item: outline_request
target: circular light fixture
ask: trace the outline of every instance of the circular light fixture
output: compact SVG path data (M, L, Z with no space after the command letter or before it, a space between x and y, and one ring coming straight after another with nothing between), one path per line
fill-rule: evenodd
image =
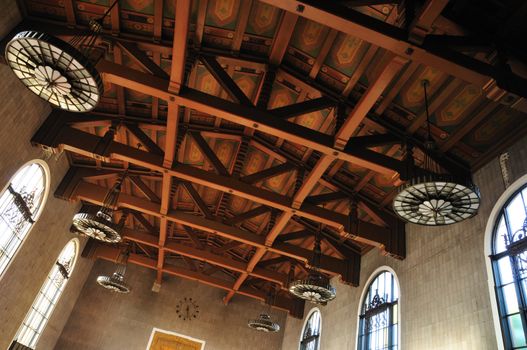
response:
M275 322L272 321L270 315L269 315L265 313L261 313L258 318L259 319L249 320L248 325L249 327L258 331L269 333L271 333L278 332L280 329L280 325Z
M105 216L103 212L99 212L95 215L87 213L79 213L73 216L73 226L80 232L88 236L101 241L109 243L115 243L120 242L122 238L118 231L119 230L118 225L115 224Z
M121 176L108 191L103 201L103 204L94 216L92 213L82 212L74 215L72 224L78 232L98 240L109 243L115 243L120 242L122 238L119 232L124 224L124 220L118 224L113 223L113 211L117 204L121 189L122 183L127 174L127 170L125 170ZM110 128L109 132L113 133Z
M394 212L405 221L422 225L435 226L446 225L460 222L476 215L480 204L479 191L470 179L470 176L465 176L460 180L449 174L445 174L444 170L431 158L430 153L435 149L435 144L432 138L428 107L427 87L430 83L423 79L422 84L424 91L425 108L427 120L427 139L424 146L422 167L415 168L412 147L406 149L406 155L411 175L408 181L399 187L398 192L392 203Z
M38 31L24 31L19 33L6 44L5 57L8 64L19 79L34 93L56 107L73 112L87 112L96 107L103 92L103 83L101 77L88 58L73 46L53 36Z
M106 289L116 292L124 294L128 294L132 289L124 282L124 275L116 271L111 277L103 275L97 277L97 283Z
M434 174L415 177L399 187L399 192L394 199L393 206L395 213L405 221L417 224L433 226L446 225L456 223L472 217L477 214L480 202L477 190L472 184L461 184Z
M308 275L307 279L293 281L289 286L289 292L299 298L304 299L317 304L325 305L336 297L336 290L330 283L328 278L317 272L313 271Z

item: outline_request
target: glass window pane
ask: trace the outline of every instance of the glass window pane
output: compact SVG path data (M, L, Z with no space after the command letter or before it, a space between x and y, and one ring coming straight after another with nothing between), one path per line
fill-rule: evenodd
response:
M507 230L503 216L501 216L500 222L498 226L498 228L495 234L494 247L494 252L495 254L500 253L506 250L506 239L511 239L508 235Z
M517 314L512 316L508 317L509 328L511 333L511 339L514 347L523 346L527 345L525 340L525 336L520 315L518 314Z
M16 340L21 344L30 347L36 346L37 341L53 311L53 309L57 302L68 280L59 276L58 267L54 264L39 292L23 323L17 333ZM77 244L75 239L68 243L59 256L57 260L63 262L68 260L70 273L72 271L77 253ZM61 277L59 284L57 286L56 277Z
M500 274L500 279L501 285L507 284L513 282L513 274L509 256L502 258L498 261L499 270Z
M507 314L511 314L519 312L517 295L516 291L516 287L514 283L513 283L506 286L502 287L503 298Z
M509 204L506 209L508 221L510 227L511 233L518 231L522 226L526 216L525 211L523 200L521 195L517 195Z
M35 214L39 211L45 192L46 182L44 170L40 164L36 163L32 163L21 168L13 177L5 189L0 195L0 277L8 266L10 261L19 248L32 225L30 221L25 218L23 214L24 210L15 204L15 196L21 195L25 205L29 210L32 217L35 218Z

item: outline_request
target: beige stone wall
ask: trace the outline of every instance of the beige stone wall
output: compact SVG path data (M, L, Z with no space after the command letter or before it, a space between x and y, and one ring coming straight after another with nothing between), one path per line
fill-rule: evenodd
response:
M57 161L53 159L47 161L51 174L49 195L41 216L33 228L12 262L0 280L0 349L6 349L12 340L58 255L67 242L73 237L69 230L72 215L76 212L77 206L55 198L53 193L68 167L66 158L62 157ZM50 112L49 106L25 88L16 78L7 66L0 64L0 126L0 189L4 187L17 170L29 160L43 157L41 152L30 144L31 137ZM52 349L70 312L92 264L89 260L79 259L72 277L67 286L63 295L52 316L38 345L38 349ZM19 19L14 1L0 1L0 10L3 14L0 18L0 34L9 32Z
M380 255L378 250L372 251L362 258L361 285L355 288L336 283L338 298L326 307L319 307L322 311L322 325L321 350L356 350L357 316L361 294L368 278L380 266L387 265L394 269L400 282L401 296L401 349L407 350L420 349L493 350L497 348L496 337L493 324L486 270L484 250L485 229L489 215L504 189L498 160L496 158L475 174L474 179L480 188L482 201L479 213L475 218L452 226L430 228L407 224L407 259L400 261ZM527 173L527 137L509 149L512 181ZM297 350L303 321L288 317L282 350ZM312 305L306 305L306 314Z
M226 295L224 291L195 282L175 277L165 277L159 293L152 292L151 288L156 276L155 271L136 266L129 266L126 275L127 280L133 289L129 295L121 295L110 292L97 285L95 280L98 275L112 273L115 268L112 263L97 260L56 346L55 350L91 350L146 349L151 331L155 327L206 341L205 350L271 350L280 349L283 332L275 334L263 334L248 328L247 321L257 316L265 308L263 304L243 296L235 296L227 306L223 305L222 297ZM200 313L198 318L191 321L184 321L178 318L175 305L184 297L191 297L198 302ZM285 312L272 310L273 318L283 325L285 321Z

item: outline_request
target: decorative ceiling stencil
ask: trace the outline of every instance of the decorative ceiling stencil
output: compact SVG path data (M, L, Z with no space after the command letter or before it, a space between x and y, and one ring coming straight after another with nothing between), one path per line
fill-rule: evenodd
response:
M252 7L247 27L246 32L250 34L271 38L274 36L278 23L280 16L281 11L277 8L261 2L255 0Z
M208 5L208 9L206 19L206 25L208 25L225 29L233 30L235 29L238 15L239 4L239 0L210 0Z

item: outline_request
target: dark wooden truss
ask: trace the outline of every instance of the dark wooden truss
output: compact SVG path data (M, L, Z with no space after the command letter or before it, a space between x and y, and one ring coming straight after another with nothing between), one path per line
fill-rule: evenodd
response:
M389 92L378 102L386 88L397 78L399 88L421 64L441 69L482 89L487 98L527 112L527 81L501 66L479 61L466 54L468 44L472 50L488 49L486 42L428 34L431 26L449 1L428 0L417 13L407 5L408 18L404 27L382 22L356 11L353 7L387 3L376 1L317 1L261 0L285 11L267 58L239 54L243 31L237 32L231 51L201 47L204 13L200 12L194 40L189 39L191 0L177 0L175 12L174 42L163 42L161 33L162 1L155 1L154 42L120 32L118 6L111 16L111 30L106 30L98 44L113 51L114 61L101 60L96 67L106 83L117 85L118 114L96 112L82 115L53 111L31 140L33 144L55 153L64 151L90 158L94 162L83 164L74 162L54 194L60 198L100 206L108 188L94 183L96 179L109 179L128 168L130 184L143 196L122 193L118 205L126 221L127 216L138 222L142 229L126 227L123 232L124 239L135 244L129 262L157 271L156 283L161 283L164 274L196 280L226 290L225 304L237 293L264 301L267 295L260 286L270 282L285 290L291 277L306 273L312 256L308 244L321 224L323 241L334 254L326 253L321 256L321 271L356 287L359 283L360 261L365 245L379 247L383 253L399 259L405 259L405 225L386 207L392 196L388 195L380 204L360 191L376 173L392 175L402 182L406 179L407 163L393 155L404 143L422 148L424 139L416 133L426 120L419 114L409 128L403 130L385 117L398 89ZM298 73L282 64L295 25L300 16L322 23L331 29L327 45L331 45L340 30L387 50L386 58L377 77L357 93L352 93L366 67L362 64L340 95L322 86L314 79L323 62L316 61L308 75ZM320 97L273 109L267 109L271 89L279 71L321 92ZM264 68L265 74L256 98L251 101L221 65L229 60ZM66 40L82 32L76 22L71 0L65 0L68 27L49 21L28 17L14 32L27 28L42 29ZM469 166L447 151L471 129L468 122L465 128L430 156L447 171L461 177L470 176ZM285 162L242 177L241 170L249 145L254 145L280 157ZM296 116L333 107L336 123L334 135L314 130L292 122ZM199 61L222 87L226 98L210 95L190 87L188 73ZM227 169L205 139L206 134L236 139L240 144L233 167ZM152 119L126 114L125 88L152 96ZM185 135L192 138L213 171L208 171L178 162L178 153ZM367 169L368 173L355 188L350 188L335 176L330 167L350 163ZM280 194L257 186L258 182L295 171L293 194ZM343 199L355 201L371 220L351 219L339 211L324 208L324 204ZM215 128L190 123L181 116L191 110L230 122L238 126ZM118 258L119 249L92 241L83 255L114 261ZM279 294L274 305L302 318L303 302L291 299L285 291ZM268 141L267 134L307 148L306 155L301 159ZM187 192L198 210L191 212L171 207L172 199L177 191ZM257 205L233 216L225 206L234 197L244 198ZM270 217L266 228L255 233L241 226L245 221L265 214ZM221 195L217 208L208 207L196 186L220 191ZM144 128L156 128L166 132L165 148L161 147L144 132ZM117 141L115 135L124 129L140 141L140 148ZM116 130L101 137L79 129L85 127L111 127ZM172 56L170 72L165 72L159 65L159 55ZM144 71L132 69L122 64L123 52ZM311 193L319 182L334 191L321 194ZM160 100L167 102L167 117L157 115ZM146 182L154 177L162 189L156 193ZM371 148L383 145L393 146L390 151L381 154ZM284 231L290 221L304 228L292 232ZM355 134L361 125L367 125L373 134ZM234 282L212 276L217 271L227 274ZM453 85L440 96L444 101L457 87ZM365 62L374 56L375 50L370 48L364 57ZM242 257L235 250L241 246L250 248ZM178 258L185 267L166 262ZM246 18L251 6L241 6ZM276 266L289 267L290 274L285 273ZM408 67L402 77L397 75L404 67ZM118 161L122 166L107 166ZM474 123L484 117L476 115ZM263 259L268 252L274 257ZM151 59L145 51L154 52ZM173 233L181 227L179 236Z

